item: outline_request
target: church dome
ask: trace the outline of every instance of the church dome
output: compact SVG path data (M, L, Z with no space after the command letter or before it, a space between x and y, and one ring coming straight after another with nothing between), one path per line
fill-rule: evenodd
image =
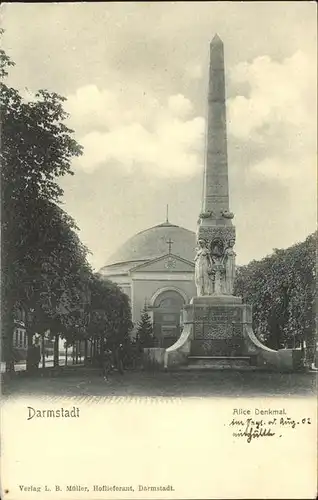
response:
M194 232L168 222L166 222L140 232L128 239L109 259L104 269L112 267L114 271L120 267L125 269L133 267L133 266L164 255L169 252L169 242L170 240L171 253L192 262L195 255L195 250L196 238Z

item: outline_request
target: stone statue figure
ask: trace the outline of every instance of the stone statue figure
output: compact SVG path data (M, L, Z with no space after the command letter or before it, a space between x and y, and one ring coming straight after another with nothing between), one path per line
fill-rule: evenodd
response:
M202 239L198 239L198 249L194 260L195 262L195 282L197 289L197 296L210 295L211 293L211 280L209 274L211 267L212 262L210 253L207 247L207 242Z
M213 283L213 294L218 295L223 295L225 287L224 280L224 266L223 262L224 250L224 245L221 239L217 239L211 242L211 248L212 271Z
M225 250L224 254L225 278L225 293L230 295L234 294L233 293L235 274L235 260L236 254L233 249L235 242L233 239L229 241L228 247Z
M212 273L213 279L213 294L216 295L223 295L224 293L224 266L220 260L220 259L213 257Z

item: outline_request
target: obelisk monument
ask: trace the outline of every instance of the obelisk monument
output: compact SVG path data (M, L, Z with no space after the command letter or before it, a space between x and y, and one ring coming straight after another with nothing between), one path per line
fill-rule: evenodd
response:
M223 42L216 34L210 45L210 69L209 74L208 107L207 142L206 159L206 166L204 180L204 184L205 188L203 204L205 213L211 211L216 215L220 216L221 212L229 209L228 174L227 147L226 112L225 97L224 53Z
M196 279L198 295L228 295L233 293L233 285L235 269L235 254L233 248L235 241L235 228L232 223L233 213L230 212L229 201L228 167L227 144L226 105L224 58L224 50L223 43L219 36L215 35L210 45L210 56L208 102L207 141L205 169L204 174L204 194L202 202L203 211L200 213L197 235L200 250L203 246L210 255L210 261L208 265L210 274L210 281L207 286L199 287L198 274ZM229 257L232 262L227 262Z
M197 251L195 257L195 282L198 294L189 303L184 306L184 323L182 332L177 342L166 350L164 358L164 369L185 364L190 367L223 367L224 363L229 367L258 365L262 366L269 365L279 367L281 363L277 352L263 346L253 333L252 324L252 306L244 303L241 298L233 295L235 272L235 228L232 222L234 215L230 210L229 201L225 81L223 41L216 34L210 45L210 54L206 156L204 175L204 194L202 202L202 211L199 217L197 235Z

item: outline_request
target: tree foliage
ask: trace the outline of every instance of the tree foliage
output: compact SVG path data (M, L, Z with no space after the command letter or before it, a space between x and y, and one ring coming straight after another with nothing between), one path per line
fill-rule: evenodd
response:
M304 242L296 244L284 250L275 249L273 254L259 261L253 261L247 265L239 268L236 275L235 294L243 297L245 301L253 305L253 326L256 333L268 346L277 349L285 346L292 347L301 345L305 341L309 350L314 350L316 341L315 314L316 264L317 232L307 237Z
M66 340L68 345L79 339L112 337L117 340L126 337L131 327L130 307L128 299L117 286L100 280L94 275L87 261L88 250L79 239L75 222L60 206L63 191L59 184L59 177L73 174L71 167L73 158L82 154L82 148L74 139L72 130L66 126L67 113L62 109L65 98L54 92L39 90L31 100L24 99L19 91L7 85L2 81L0 85L1 125L1 226L2 248L1 261L3 334L7 369L12 369L13 352L12 345L14 322L14 312L17 306L22 307L27 313L27 324L29 340L36 333L42 334L48 330L58 339L61 334ZM13 63L4 51L0 49L0 78L5 79Z
M72 136L72 131L65 126L67 115L63 109L64 98L53 92L39 90L32 101L26 101L17 90L7 85L2 80L0 84L1 126L1 228L2 250L1 256L2 316L7 359L12 348L13 313L17 303L34 312L31 325L41 322L42 328L46 327L48 319L56 323L63 300L70 302L81 267L87 268L86 259L86 250L81 244L75 232L75 224L67 214L57 205L63 192L58 183L58 178L71 173L71 164L72 158L81 154L81 149ZM8 69L14 64L2 49L0 53L0 72L2 79L8 75Z
M95 275L90 284L91 295L90 310L90 319L88 333L89 339L103 339L103 341L107 341L110 345L114 346L125 342L132 327L131 316L131 311L128 296L122 292L116 284L109 281L101 279Z

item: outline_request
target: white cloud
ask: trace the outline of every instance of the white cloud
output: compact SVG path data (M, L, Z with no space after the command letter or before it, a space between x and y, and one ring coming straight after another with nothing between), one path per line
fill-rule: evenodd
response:
M149 171L154 175L180 177L193 175L201 169L204 153L204 119L194 115L193 106L190 100L181 93L164 97L138 84L128 84L112 77L107 88L99 88L95 85L88 85L78 88L76 93L69 96L66 106L71 115L70 125L76 130L78 140L84 147L84 156L76 160L77 166L91 173L97 168L104 168L115 162L129 172L133 166ZM249 85L251 91L247 97L239 95L227 100L229 134L240 141L262 145L267 154L254 167L254 175L266 175L284 182L293 177L304 156L312 156L316 145L315 130L315 68L308 56L299 50L293 55L278 63L267 56L256 57L251 63L245 62L237 64L228 74L234 86L243 83ZM291 164L296 166L291 176Z
M278 156L273 156L275 157L266 158L254 164L250 173L252 177L257 178L270 179L274 181L281 181L288 188L292 191L299 191L303 185L307 183L309 188L315 187L316 167L315 157L304 157L300 162L284 161ZM308 182L311 177L312 183ZM298 194L303 196L304 192Z
M168 107L171 112L176 116L182 118L189 116L190 115L193 108L191 103L189 99L185 98L182 94L177 94L179 95L174 95L169 97L168 102Z
M94 84L78 89L76 94L69 96L66 107L71 116L71 126L83 133L77 138L84 148L84 155L76 161L77 165L87 172L92 172L97 168L106 167L111 163L116 162L129 172L132 167L139 167L161 177L181 177L194 175L201 167L204 126L204 119L200 117L191 117L192 107L191 101L181 94L168 97L167 101L161 104L155 96L136 88L114 89L98 89Z
M288 192L293 203L298 206L298 211L302 211L316 196L312 186L316 186L316 91L316 71L315 64L302 51L297 51L294 55L279 62L271 60L268 56L258 57L251 63L244 62L237 65L230 74L233 83L248 83L250 87L249 97L237 96L228 100L229 133L233 136L235 140L260 146L261 158L251 164L249 171L250 182L264 179L283 185Z
M315 122L316 97L315 93L316 71L315 66L308 56L301 51L297 51L293 56L285 59L280 63L272 60L267 56L258 57L251 63L243 62L234 67L230 74L233 83L248 83L250 87L250 93L249 97L237 96L228 100L229 132L239 138L260 140L260 128L268 125L279 124L283 126L287 124L300 127L314 126Z
M117 162L128 171L133 167L139 166L145 170L151 170L152 175L180 177L195 174L200 167L198 152L203 125L203 119L197 118L191 121L183 122L175 119L161 124L153 133L149 132L140 124L136 122L119 127L109 132L92 131L84 136L80 141L84 148L85 153L77 162L86 172L91 172L100 166L106 166L110 162Z

